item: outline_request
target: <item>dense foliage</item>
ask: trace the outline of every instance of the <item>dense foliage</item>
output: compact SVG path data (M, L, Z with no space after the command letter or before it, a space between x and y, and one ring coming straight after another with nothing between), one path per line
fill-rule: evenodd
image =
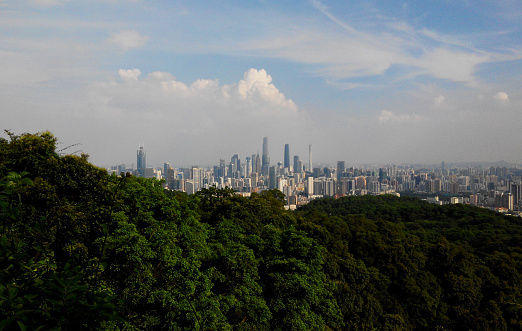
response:
M161 182L127 175L114 176L88 163L87 156L63 155L56 151L56 137L47 132L38 134L10 135L9 140L0 140L0 330L95 329L126 330L431 330L522 330L522 220L463 205L435 206L417 199L388 196L371 196L316 200L294 212L284 211L282 192L271 190L245 198L228 189L205 189L193 196L164 190Z

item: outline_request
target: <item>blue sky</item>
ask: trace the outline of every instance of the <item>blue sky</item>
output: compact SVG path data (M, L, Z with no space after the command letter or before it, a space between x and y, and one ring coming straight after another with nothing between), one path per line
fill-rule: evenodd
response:
M20 1L0 0L0 113L2 128L18 132L52 131L65 146L79 142L93 163L103 166L135 163L135 151L139 143L145 144L150 166L169 162L177 166L212 165L237 153L243 158L260 150L263 136L268 136L272 161L282 161L284 144L289 142L292 154L307 160L308 143L313 145L314 162L334 163L344 159L348 165L493 161L521 162L522 137L519 127L522 116L522 4L518 1L319 1L240 1L44 0Z

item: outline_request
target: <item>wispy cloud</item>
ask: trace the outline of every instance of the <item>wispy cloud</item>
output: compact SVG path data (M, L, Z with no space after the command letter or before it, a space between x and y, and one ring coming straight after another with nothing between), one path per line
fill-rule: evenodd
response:
M367 31L353 27L331 12L329 8L318 0L311 0L312 6L322 15L342 30L325 27L303 27L285 32L279 33L277 37L257 40L249 44L252 49L269 57L275 57L305 64L317 65L316 73L333 80L360 78L386 75L389 69L395 66L401 67L403 77L413 78L421 74L444 80L464 83L470 86L477 85L477 72L480 65L491 62L522 58L522 52L506 49L496 52L481 50L470 39L463 36L446 35L424 28L417 30L406 22L395 20L389 22L384 20L379 29Z
M380 115L379 116L378 120L379 124L396 123L407 122L411 122L420 120L421 118L420 116L414 113L415 114L402 114L398 115L393 112L386 110L382 110Z
M125 51L131 50L132 49L141 48L145 45L149 38L148 36L143 36L138 32L134 30L125 30L115 33L111 34L110 38L107 40L111 43L119 47Z
M504 101L508 101L509 99L509 97L507 93L503 92L499 92L495 94L493 98L497 100Z

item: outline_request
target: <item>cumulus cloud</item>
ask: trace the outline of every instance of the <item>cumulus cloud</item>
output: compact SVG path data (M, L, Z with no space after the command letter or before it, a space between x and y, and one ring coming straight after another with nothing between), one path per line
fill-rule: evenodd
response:
M503 92L499 92L495 94L493 98L497 100L504 101L508 101L509 99L509 97L507 93Z
M198 162L198 156L193 156L195 149L200 157L214 160L246 150L253 153L263 137L268 136L274 141L291 138L306 127L307 118L292 100L288 98L273 84L271 76L263 69L248 69L240 80L231 84L221 84L218 80L208 79L198 79L190 83L179 81L169 72L153 72L145 75L138 69L120 69L117 79L99 82L91 86L89 90L90 118L107 124L112 123L117 128L122 122L126 125L118 130L128 132L141 132L142 137L133 137L150 145L171 149L170 154L183 155L183 159ZM190 144L182 144L183 141L190 141ZM166 141L176 142L174 146Z
M111 43L121 48L122 50L127 51L132 49L139 48L143 47L150 37L146 36L143 36L134 30L124 30L116 33L111 34L110 38L107 40Z
M127 70L123 69L120 69L118 72L119 76L123 79L122 80L127 82L132 81L137 81L139 76L141 75L141 71L138 69L131 69Z
M243 79L235 86L233 88L243 100L249 100L255 102L266 102L278 109L283 109L287 111L293 112L297 111L297 107L293 101L286 98L272 83L272 78L264 69L258 70L252 68L245 72Z

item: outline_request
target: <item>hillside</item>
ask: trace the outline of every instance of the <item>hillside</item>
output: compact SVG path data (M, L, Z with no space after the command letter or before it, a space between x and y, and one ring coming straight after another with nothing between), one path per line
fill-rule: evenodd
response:
M56 151L57 140L50 132L35 134L10 135L10 140L0 139L0 302L0 330L74 329L141 330L507 330L522 330L522 221L518 219L463 205L435 206L417 199L388 196L373 196L317 199L294 212L284 211L282 192L271 190L245 198L228 189L206 189L192 196L165 190L159 181L129 176L110 175L89 163L87 156L63 155Z

